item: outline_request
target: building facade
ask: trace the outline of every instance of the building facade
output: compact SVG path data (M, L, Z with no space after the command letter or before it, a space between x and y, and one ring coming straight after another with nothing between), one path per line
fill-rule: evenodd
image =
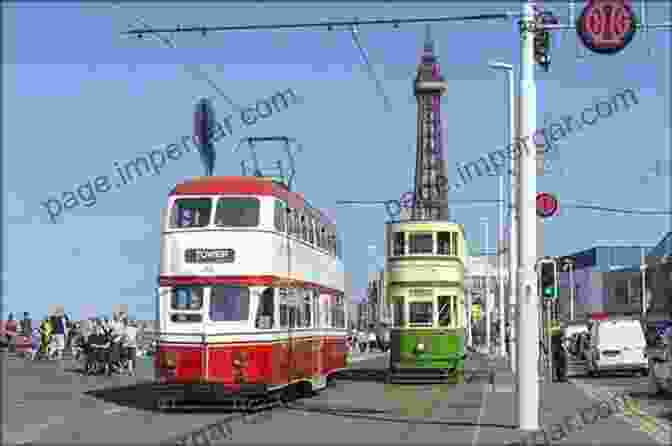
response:
M579 319L586 318L592 313L630 314L641 310L641 288L636 279L641 275L637 270L651 246L615 246L607 247L601 246L568 255L575 263L573 277L570 277L570 271L559 272L559 281L560 291L558 299L558 308L561 318L569 318L570 313L572 286L574 293L574 318Z

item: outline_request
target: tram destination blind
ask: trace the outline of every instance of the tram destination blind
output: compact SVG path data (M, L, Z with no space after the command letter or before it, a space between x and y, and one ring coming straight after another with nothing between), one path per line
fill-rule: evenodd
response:
M235 259L235 251L232 249L195 249L194 248L185 250L185 263L232 263Z

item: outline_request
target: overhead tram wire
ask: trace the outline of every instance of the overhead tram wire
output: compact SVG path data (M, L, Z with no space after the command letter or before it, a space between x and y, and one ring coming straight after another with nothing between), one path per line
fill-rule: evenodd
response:
M371 79L375 82L378 94L383 98L385 109L387 112L391 111L391 105L388 97L383 88L383 86L375 72L368 56L359 39L358 30L356 26L352 25L350 30L352 39L368 72Z
M493 20L510 20L508 19L519 17L519 13L508 12L496 14L482 14L469 16L447 17L429 17L394 19L362 20L346 21L333 21L310 23L286 24L252 25L221 26L207 27L200 26L169 28L158 28L154 29L150 28L130 30L120 34L125 35L136 35L164 33L198 32L204 34L211 32L262 30L298 29L307 28L326 28L331 31L334 27L347 27L363 25L394 25L395 29L401 24L435 23L448 22L459 22Z
M661 216L668 215L672 215L672 210L648 210L630 209L606 207L589 204L561 204L561 207L568 208L594 210L604 212L617 213L635 215L649 215L653 216L657 215ZM395 200L350 201L340 200L335 202L338 205L359 205L368 206L383 205ZM472 204L493 204L502 202L502 200L450 200L451 204L465 205Z
M220 96L237 112L241 112L242 107L237 104L223 92L219 86L204 72L196 66L184 64L183 67L189 71L191 71L193 75L197 76L206 81L217 93ZM159 33L153 32L146 33L156 39L164 45L172 49L177 49L177 46L171 38L163 36ZM145 21L138 17L136 17L134 21L147 28L151 28ZM116 8L122 8L119 3L111 5Z

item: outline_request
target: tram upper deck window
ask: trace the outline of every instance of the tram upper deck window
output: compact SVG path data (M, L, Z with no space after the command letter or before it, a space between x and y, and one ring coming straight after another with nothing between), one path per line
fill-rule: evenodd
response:
M171 220L171 228L185 228L204 227L210 224L210 218L212 210L212 200L209 198L183 198L175 200L172 211Z
M437 232L437 255L456 255L455 251L456 251L455 247L452 242L453 237L450 237L455 233L451 232Z
M440 327L448 327L452 325L453 315L453 306L454 296L438 296L438 303L439 307L438 322Z
M433 233L411 233L409 236L409 242L410 254L433 254Z
M286 228L287 213L286 209L287 209L286 203L280 200L276 200L274 207L274 223L277 230L281 232L285 232Z
M394 232L393 253L394 256L403 256L405 253L405 232Z
M415 325L432 325L433 319L433 302L413 302L409 304L409 323Z
M314 244L316 243L315 238L315 231L314 220L311 216L308 219L308 239L309 243Z
M172 290L171 297L171 309L176 310L201 310L203 303L203 286L194 286L192 287L177 287Z
M211 288L210 307L210 320L220 322L247 321L249 316L249 311L250 291L248 287L244 287L229 285L216 285Z
M215 216L215 225L219 226L242 227L255 227L259 225L260 203L257 198L247 197L226 197L218 199Z

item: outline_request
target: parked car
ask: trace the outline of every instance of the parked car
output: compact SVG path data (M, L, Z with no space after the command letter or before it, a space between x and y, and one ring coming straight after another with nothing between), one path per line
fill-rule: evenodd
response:
M672 392L672 321L661 321L649 326L647 341L647 356L649 363L649 392L655 395L664 392Z
M633 319L608 319L594 321L591 327L590 334L588 360L588 370L590 375L598 377L601 372L616 371L630 371L647 375L649 371L649 362L646 356L646 341L643 328L639 320Z

